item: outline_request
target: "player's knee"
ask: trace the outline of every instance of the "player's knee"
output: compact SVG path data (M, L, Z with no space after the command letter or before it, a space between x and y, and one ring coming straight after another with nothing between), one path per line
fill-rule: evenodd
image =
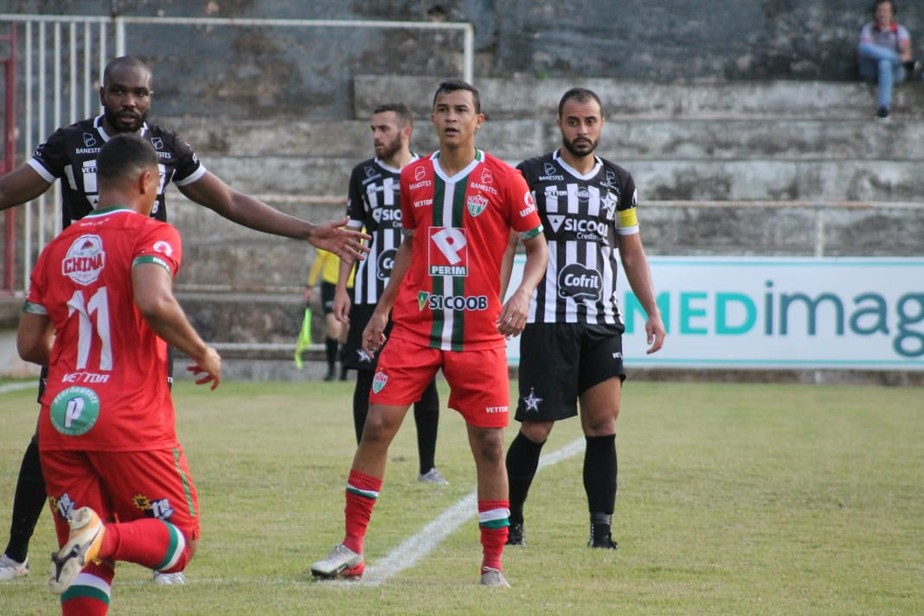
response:
M473 455L482 463L488 465L504 465L504 457L503 433L500 429L478 430L472 440L472 445Z
M537 421L525 421L521 423L520 432L530 441L537 444L542 444L548 439L555 422Z
M389 443L400 426L400 422L390 413L384 412L372 406L367 414L363 429L362 440L364 444L371 445L385 443Z

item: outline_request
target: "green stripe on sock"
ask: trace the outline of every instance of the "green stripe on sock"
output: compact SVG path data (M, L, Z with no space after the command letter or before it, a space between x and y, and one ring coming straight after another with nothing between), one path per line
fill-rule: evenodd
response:
M181 542L180 532L174 525L167 522L163 522L166 526L168 530L170 539L167 551L163 560L154 567L158 571L168 566L171 562L175 560L176 553Z
M484 528L493 529L497 529L510 526L509 518L502 518L502 519L483 521L485 522L479 522L479 526Z
M95 587L79 585L71 585L61 596L61 602L62 604L71 599L84 598L94 599L103 602L108 606L110 602L110 596L105 592Z

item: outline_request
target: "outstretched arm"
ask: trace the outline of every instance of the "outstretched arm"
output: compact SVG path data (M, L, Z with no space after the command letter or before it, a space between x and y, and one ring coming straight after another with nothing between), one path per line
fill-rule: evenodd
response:
M25 164L0 178L0 210L4 210L30 201L41 195L49 188L50 184L35 171L31 166Z
M360 243L369 236L360 232L341 228L346 224L347 218L320 224L316 224L282 212L259 200L232 189L213 173L207 171L200 179L178 188L187 198L214 211L229 220L255 230L290 238L306 240L315 246L329 251L351 263L369 250Z

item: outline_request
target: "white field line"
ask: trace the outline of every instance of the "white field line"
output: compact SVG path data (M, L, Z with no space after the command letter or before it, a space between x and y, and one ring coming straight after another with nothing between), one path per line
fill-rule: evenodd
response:
M424 527L421 531L407 539L373 565L367 568L361 580L353 582L344 581L343 584L349 586L379 586L405 569L410 568L432 551L435 547L464 523L475 516L477 512L477 497L475 491L460 500ZM585 438L578 438L563 448L541 458L538 469L555 464L572 457L584 450Z
M38 386L37 382L20 382L18 383L11 383L4 385L0 385L0 395L29 388L37 388Z

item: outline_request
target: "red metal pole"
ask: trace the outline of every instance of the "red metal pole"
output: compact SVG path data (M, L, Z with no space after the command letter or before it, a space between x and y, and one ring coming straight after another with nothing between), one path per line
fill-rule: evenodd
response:
M16 73L16 24L11 22L9 35L2 38L8 42L9 48L8 57L2 60L4 71L5 92L3 149L4 153L2 168L2 173L6 174L13 170L15 164L16 130L15 97ZM11 293L15 290L16 252L16 212L14 207L5 211L4 238L3 278L2 290Z

